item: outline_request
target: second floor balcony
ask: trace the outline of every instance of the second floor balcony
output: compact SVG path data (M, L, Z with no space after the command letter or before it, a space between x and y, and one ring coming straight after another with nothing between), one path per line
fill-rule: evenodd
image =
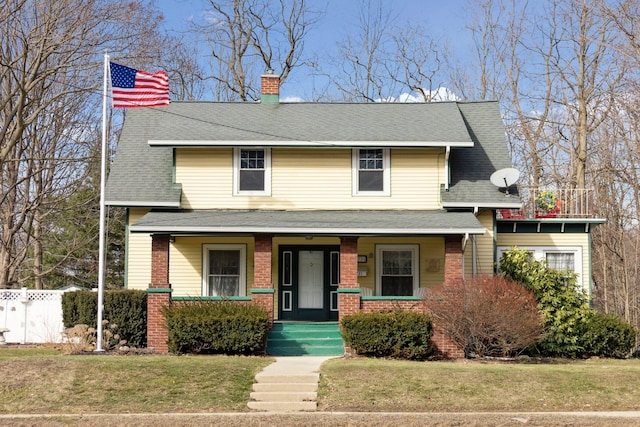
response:
M547 189L519 186L519 192L523 205L522 209L499 209L497 215L498 219L509 219L564 218L586 219L595 217L594 200L594 190L590 189Z

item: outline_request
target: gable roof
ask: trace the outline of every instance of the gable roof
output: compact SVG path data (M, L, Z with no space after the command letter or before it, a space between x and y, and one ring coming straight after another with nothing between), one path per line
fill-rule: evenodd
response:
M521 201L516 186L509 187L509 197L505 197L504 189L500 190L490 182L491 174L498 170L512 167L510 156L507 149L504 125L502 121L498 102L483 102L481 103L459 103L459 107L462 113L470 135L474 143L474 147L452 150L450 158L450 183L448 191L442 191L441 196L443 207L447 208L460 207L521 208Z
M510 166L499 109L496 102L388 103L341 104L333 103L267 103L173 102L169 107L128 110L107 184L106 204L116 206L130 206L178 208L180 204L181 187L173 182L173 146L222 146L257 145L261 146L394 147L453 147L451 158L452 184L442 198L445 207L467 207L468 202L478 207L478 202L492 206L505 199L489 181L490 174L498 169ZM516 196L509 207L519 203Z

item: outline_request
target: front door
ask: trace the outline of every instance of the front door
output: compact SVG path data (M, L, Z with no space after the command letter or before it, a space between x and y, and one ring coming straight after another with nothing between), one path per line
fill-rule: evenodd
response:
M339 247L317 246L280 246L279 291L279 305L280 319L287 320L303 320L318 321L337 320L337 290L339 278Z

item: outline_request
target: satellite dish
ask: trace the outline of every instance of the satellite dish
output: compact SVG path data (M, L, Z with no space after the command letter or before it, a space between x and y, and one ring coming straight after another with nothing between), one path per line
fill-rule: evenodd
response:
M492 184L499 188L505 187L505 196L509 196L508 188L512 185L516 183L520 175L519 171L513 168L506 168L495 171L491 176L490 180Z

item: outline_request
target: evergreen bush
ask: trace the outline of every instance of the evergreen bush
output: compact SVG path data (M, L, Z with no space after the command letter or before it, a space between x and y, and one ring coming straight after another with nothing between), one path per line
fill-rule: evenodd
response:
M147 297L146 291L140 290L124 290L105 290L104 297L103 320L108 320L110 325L117 330L120 340L124 340L129 347L146 347ZM63 323L65 328L72 328L77 325L83 324L95 328L97 324L97 305L98 293L90 291L64 292L62 298Z
M347 316L341 322L343 336L345 343L360 355L372 357L384 357L414 360L423 360L434 354L434 348L431 341L432 333L432 325L430 317L425 314L397 310L399 311L386 312L359 313Z
M581 338L585 350L585 354L591 356L618 358L628 358L634 349L636 336L638 332L634 326L616 316L600 313L593 313L585 323Z
M629 334L635 335L636 331L634 327L623 320L596 313L589 305L587 296L576 288L576 274L551 269L543 262L531 259L530 252L514 248L505 253L500 262L501 271L508 277L523 284L533 291L545 320L545 337L536 344L536 350L542 355L574 358L594 356L623 357L631 352Z
M226 354L261 354L265 352L267 336L269 325L269 313L262 307L255 304L239 304L228 301L195 301L176 304L164 308L164 312L169 336L168 347L171 352L181 354L185 353Z

